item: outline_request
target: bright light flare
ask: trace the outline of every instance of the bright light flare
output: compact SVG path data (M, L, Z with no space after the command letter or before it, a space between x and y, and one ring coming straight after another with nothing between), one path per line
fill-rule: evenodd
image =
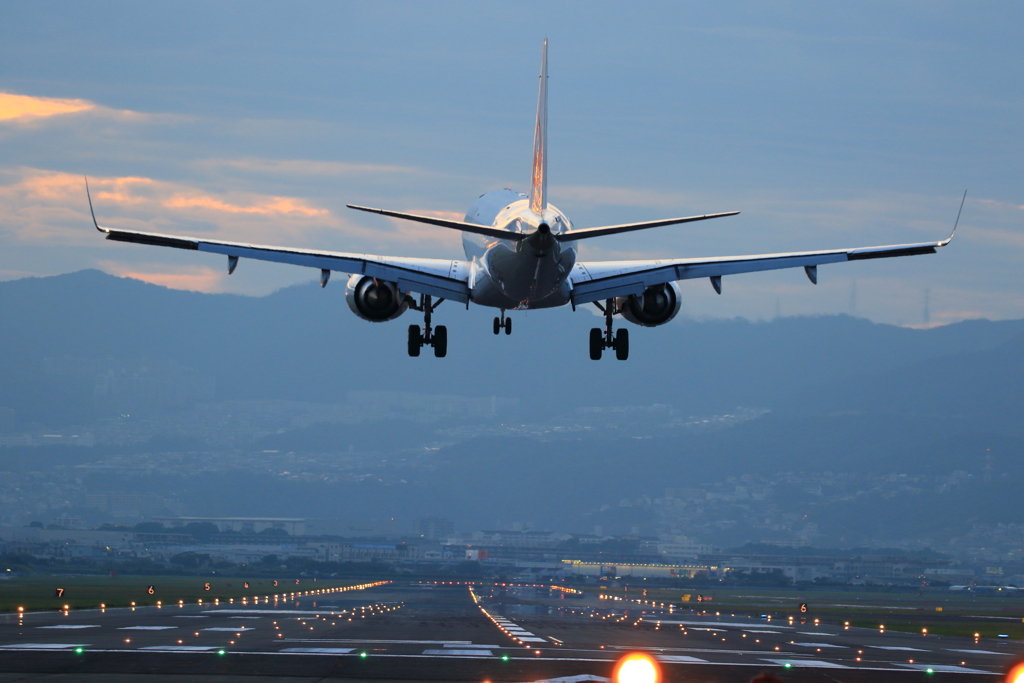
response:
M1024 683L1024 661L1011 668L1004 679L1005 683Z
M621 658L616 665L612 679L613 683L661 683L660 667L654 658L645 653L630 653Z

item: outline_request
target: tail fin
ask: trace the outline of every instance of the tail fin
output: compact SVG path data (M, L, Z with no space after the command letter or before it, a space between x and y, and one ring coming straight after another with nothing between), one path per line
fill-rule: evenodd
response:
M531 210L539 214L543 212L547 206L546 192L547 182L546 178L547 160L547 58L548 41L545 37L543 45L534 141L532 176L532 191L530 203Z

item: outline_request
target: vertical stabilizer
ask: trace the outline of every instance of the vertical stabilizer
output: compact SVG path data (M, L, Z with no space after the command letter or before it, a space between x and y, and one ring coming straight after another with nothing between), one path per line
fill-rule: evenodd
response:
M531 210L539 214L547 208L546 190L547 182L546 176L547 162L547 59L548 41L546 37L543 44L534 141L532 176Z

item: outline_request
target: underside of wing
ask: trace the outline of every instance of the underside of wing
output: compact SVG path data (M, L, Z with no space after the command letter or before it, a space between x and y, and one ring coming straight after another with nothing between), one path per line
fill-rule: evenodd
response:
M229 264L229 272L233 271L238 258L243 258L316 268L328 273L334 271L352 274L360 274L397 283L402 290L442 297L465 303L469 297L468 281L469 263L462 261L450 260L392 257L311 250L208 240L199 238L120 230L97 226L98 230L106 233L108 240L185 249L227 255Z
M851 261L935 253L937 249L948 244L952 240L952 235L948 239L936 242L836 250L780 253L743 256L641 261L578 262L571 276L573 303L579 304L632 294L639 295L648 287L681 280L708 277L717 291L721 292L721 277L728 275L797 267L804 267L808 277L816 284L818 265Z

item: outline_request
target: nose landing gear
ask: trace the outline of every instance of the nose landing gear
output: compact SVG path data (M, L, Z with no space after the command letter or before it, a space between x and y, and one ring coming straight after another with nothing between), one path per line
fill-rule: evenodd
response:
M613 333L613 316L618 312L614 299L608 298L603 306L598 302L593 302L605 315L605 330L603 331L599 328L592 328L590 332L589 343L590 359L595 360L601 360L604 348L614 349L617 360L627 360L629 352L629 338L627 329L619 329Z
M435 328L431 327L432 312L444 301L443 297L433 304L430 295L421 295L419 305L410 304L411 309L424 312L424 324L422 329L417 325L410 325L408 332L408 354L412 357L418 357L423 346L433 346L435 357L442 358L446 356L447 350L447 326L440 325Z
M506 335L510 335L512 331L512 322L511 318L506 318L504 309L501 309L501 317L495 317L493 321L493 334L498 335L502 328L504 330Z

